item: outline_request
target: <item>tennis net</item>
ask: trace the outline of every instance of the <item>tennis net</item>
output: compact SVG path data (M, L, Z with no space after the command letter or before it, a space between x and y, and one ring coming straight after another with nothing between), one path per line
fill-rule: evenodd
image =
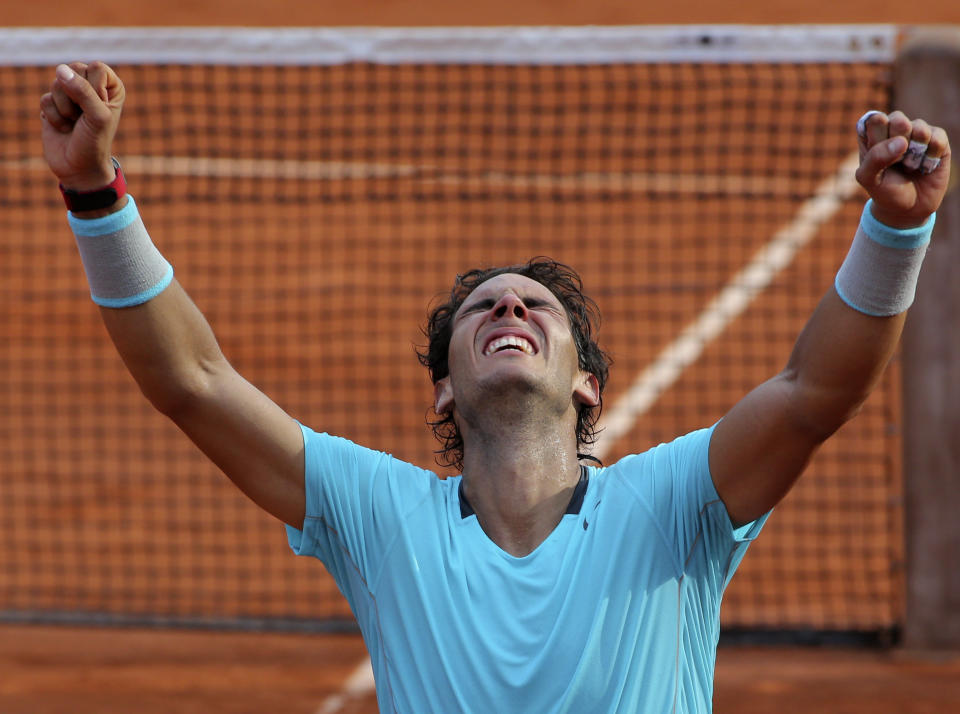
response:
M798 331L831 281L853 234L863 198L853 181L854 122L867 108L886 109L897 30L887 26L826 27L484 28L293 30L137 29L2 30L0 133L0 467L0 613L5 619L323 628L349 621L350 610L318 563L289 554L282 527L245 500L175 429L145 403L113 350L90 300L54 180L39 157L38 101L59 61L100 58L116 66L129 91L116 149L151 233L208 319L231 363L300 421L431 468L436 446L424 421L433 391L414 354L429 303L459 271L546 254L577 267L605 316L599 339L614 358L599 451L606 462L716 421L739 396L781 368ZM902 619L902 541L896 364L860 415L823 449L747 555L724 600L723 623L727 627L889 632Z

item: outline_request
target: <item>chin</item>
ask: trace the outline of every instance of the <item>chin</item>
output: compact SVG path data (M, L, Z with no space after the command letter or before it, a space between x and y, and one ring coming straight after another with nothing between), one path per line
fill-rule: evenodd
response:
M515 398L521 398L526 399L537 394L550 392L541 375L522 369L503 369L487 375L478 381L477 385L484 398L496 397L500 399Z

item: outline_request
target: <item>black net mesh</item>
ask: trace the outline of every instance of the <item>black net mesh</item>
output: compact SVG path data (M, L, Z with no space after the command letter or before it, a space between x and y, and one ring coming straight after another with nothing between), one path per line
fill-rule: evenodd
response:
M425 421L433 390L414 353L428 306L459 271L547 254L577 268L605 316L599 338L615 360L605 399L609 409L745 265L787 225L855 147L852 126L865 109L887 106L887 66L880 64L383 65L357 63L312 67L119 66L129 96L116 148L152 236L213 326L225 353L238 370L302 422L429 467L436 447ZM26 67L0 76L0 417L0 611L11 617L125 618L169 621L332 622L350 618L349 609L319 563L290 554L282 527L250 503L142 398L111 347L88 293L54 180L40 160L37 100L52 77L52 68ZM724 600L725 626L865 630L894 627L901 616L901 527L895 365L859 417L826 446L752 547ZM829 213L783 271L678 374L609 448L605 461L714 422L745 392L782 368L797 332L831 282L855 228L863 197L854 191Z

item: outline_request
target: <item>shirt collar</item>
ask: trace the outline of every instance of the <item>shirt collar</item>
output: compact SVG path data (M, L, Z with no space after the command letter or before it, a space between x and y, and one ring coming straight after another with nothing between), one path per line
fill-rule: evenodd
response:
M581 465L580 470L580 477L569 502L564 514L579 514L583 503L589 479L588 471L585 465ZM462 477L458 489L458 493L461 516L462 520L476 513L468 501L464 493Z

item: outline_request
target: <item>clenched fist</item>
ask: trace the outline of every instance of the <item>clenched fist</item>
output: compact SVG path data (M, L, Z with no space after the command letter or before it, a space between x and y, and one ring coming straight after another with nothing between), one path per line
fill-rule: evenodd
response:
M40 100L44 157L53 172L65 187L79 191L95 190L108 184L114 179L115 172L111 159L111 149L125 97L125 89L117 74L103 62L59 64L49 91Z
M902 111L895 111L888 115L882 112L872 111L864 115L857 124L860 165L855 177L873 199L872 213L877 220L893 228L909 228L921 225L939 206L948 188L951 157L948 137L944 129L929 124L922 119L909 119Z

